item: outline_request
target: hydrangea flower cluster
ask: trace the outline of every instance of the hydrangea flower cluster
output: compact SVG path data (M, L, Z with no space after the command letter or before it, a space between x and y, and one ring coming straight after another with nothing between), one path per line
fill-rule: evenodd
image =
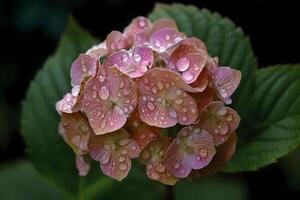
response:
M131 167L132 158L138 158L140 162L146 165L146 173L149 178L170 185L174 185L178 179L188 177L192 178L211 174L222 168L235 151L236 139L235 131L239 125L240 117L234 110L225 105L231 103L231 96L238 86L241 79L241 72L231 68L218 65L218 58L213 58L209 56L205 45L199 38L189 37L179 31L175 22L169 19L160 19L153 23L144 17L136 17L123 33L113 30L101 44L94 46L75 60L70 68L72 90L56 103L56 108L61 117L59 132L67 143L71 146L76 155L76 164L80 175L84 176L88 173L92 159L98 162L103 173L117 180L121 180L127 176Z

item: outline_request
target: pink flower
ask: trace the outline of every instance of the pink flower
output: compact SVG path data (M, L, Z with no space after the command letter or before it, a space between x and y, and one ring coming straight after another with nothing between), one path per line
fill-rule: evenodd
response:
M171 71L157 68L151 70L143 76L140 82L139 87L140 95L138 100L139 108L140 119L149 125L163 128L167 128L176 125L178 121L178 123L184 125L189 125L195 122L198 115L198 112L196 103L194 100L186 91L195 92L195 90L184 82L178 75Z
M204 108L203 108L199 114L200 122L199 121L200 126L207 130L209 133L213 135L215 145L217 146L223 143L228 139L229 135L235 131L239 125L240 119L239 115L234 110L230 108L225 106L223 102L219 101L216 101L209 104Z
M215 173L222 168L234 153L236 145L236 130L239 124L240 118L236 111L224 105L232 102L230 98L238 86L241 79L240 71L226 67L219 67L218 58L210 57L205 45L200 39L186 36L179 31L175 21L168 19L157 20L152 24L146 17L137 17L127 26L123 32L112 31L103 42L90 48L85 54L81 54L73 63L70 71L72 90L56 103L56 108L62 119L58 129L60 133L76 154L76 166L81 176L86 176L90 168L90 162L94 160L98 162L103 173L120 181L128 175L131 167L131 159L139 157L139 161L146 165L146 172L148 177L168 185L174 185L181 178L189 177L194 178ZM182 130L174 137L173 131L182 126Z
M172 175L178 178L183 178L188 176L193 169L201 169L205 167L209 164L216 152L212 136L204 129L197 127L189 126L182 129L177 135L177 136L168 149L165 156L165 163L166 167Z
M137 94L135 85L129 77L125 75L118 71L118 69L114 68L103 69L100 67L99 71L96 77L88 81L84 89L83 93L82 108L83 112L87 115L89 122L95 133L97 135L103 134L115 131L121 128L126 122L128 115L135 109L137 102Z
M174 185L177 181L178 179L171 175L167 169L166 168L163 160L167 149L171 143L173 139L169 137L162 137L150 143L142 152L140 156L141 160L146 163L146 169L147 175L150 179L155 180L157 180L165 184L170 185Z
M108 176L120 181L127 176L131 167L131 159L139 156L141 150L138 144L134 140L129 138L129 135L125 129L120 129L115 132L103 135L92 135L89 143L90 155L94 160L99 161L102 172Z

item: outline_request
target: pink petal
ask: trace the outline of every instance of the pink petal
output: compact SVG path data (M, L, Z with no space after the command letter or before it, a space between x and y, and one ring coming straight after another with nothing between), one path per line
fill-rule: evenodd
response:
M76 154L81 155L85 154L89 151L88 146L89 138L92 133L93 133L86 119L83 115L82 113L78 112L70 114L64 113L63 112L61 122L59 126L59 132L63 137L66 143L68 143L72 148Z
M96 74L97 65L98 61L97 59L89 55L85 54L80 54L80 55L73 63L71 67L71 82L72 86L80 85L83 81L85 78L93 76Z
M223 169L234 154L236 150L237 138L237 137L236 133L232 133L234 134L231 134L227 141L223 144L217 147L216 150L216 154L212 160L209 165L204 168L199 170L194 170L191 175L190 173L192 179L198 178L204 176L211 176L215 174L222 169Z
M216 88L218 96L224 101L228 104L231 103L230 97L237 88L240 82L241 78L241 72L238 70L232 69L229 67L218 67L215 72L214 77L214 84Z
M56 103L56 109L59 114L64 113L73 113L73 108L77 101L77 96L74 96L70 93L66 93L68 94L64 95L63 99L62 99L57 102Z
M107 58L105 62L105 66L109 66L107 67L113 66L117 67L119 70L127 75L132 78L136 78L144 75L152 65L154 59L153 54L151 49L146 47L137 47L132 50L127 51L125 50L120 51L112 54Z
M100 69L98 76L88 81L84 90L83 94L82 109L86 114L88 118L90 124L94 131L98 135L103 134L114 131L120 128L124 125L129 114L133 111L136 106L137 101L137 92L134 83L125 75L121 73L115 68L110 68L107 70L107 74L101 74Z
M86 176L88 173L90 169L90 164L84 160L84 157L82 156L77 155L76 158L76 166L80 176Z
M150 36L149 41L152 49L160 53L162 53L166 51L169 48L183 40L184 38L183 34L182 34L175 29L163 28L165 29L161 29L155 32Z
M200 114L199 115L200 122L200 126L207 130L209 133L213 135L215 145L217 146L223 143L228 139L229 135L235 131L239 125L240 119L239 115L234 110L230 108L225 106L223 102L219 101L216 101L211 103L201 110Z
M178 134L176 139L172 143L168 149L165 158L165 163L166 167L172 175L178 178L183 178L189 175L192 169L199 169L203 168L209 164L216 152L214 145L212 136L205 130L195 126L195 127L190 126L182 129Z
M156 20L153 25L151 30L151 34L152 34L162 29L171 29L178 30L178 28L175 21L171 19L158 19L160 20Z
M107 48L109 54L113 52L119 51L123 49L126 49L130 48L130 45L126 38L123 36L121 32L117 31L113 31L107 36L106 40L106 44Z
M192 44L188 45L184 44L180 44L176 49L171 55L169 59L166 60L167 64L167 67L173 71L174 71L181 75L181 76L187 84L194 83L192 82L196 81L199 75L202 71L206 63L208 57L207 53L203 51L198 49L197 47Z
M165 154L166 151L172 141L172 138L168 137L162 137L164 138L159 138L159 139L150 143L142 152L140 156L140 159L145 162L146 162L146 169L147 175L150 179L159 181L165 184L170 185L174 185L177 181L177 179L170 174L166 168L164 163L163 161Z
M192 98L186 91L195 91L194 89L185 83L180 77L180 76L171 71L157 68L154 68L144 75L140 81L139 89L141 95L139 98L139 112L141 120L151 126L157 126L155 127L165 128L173 126L178 122L183 125L192 123L196 120L197 116L197 107L195 102ZM182 112L182 105L184 105L184 109Z
M135 35L140 33L145 29L150 29L152 25L150 21L150 20L146 19L148 18L142 17L141 16L132 20L131 24L127 27L125 28L124 35L131 44L133 43Z
M93 159L100 162L100 166L104 174L113 178L120 181L127 176L129 171L131 167L131 160L129 159L135 158L139 156L141 150L137 143L132 139L130 139L128 134L125 129L120 129L115 132L103 135L92 135L89 146L90 150L90 154Z

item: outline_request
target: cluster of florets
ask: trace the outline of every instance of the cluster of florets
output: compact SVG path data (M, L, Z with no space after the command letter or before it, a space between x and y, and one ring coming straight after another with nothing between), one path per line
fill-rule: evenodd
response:
M238 86L241 78L240 71L226 67L219 67L217 58L210 57L204 43L198 38L188 37L183 33L179 32L175 22L169 19L161 19L152 24L146 17L139 17L134 19L130 25L122 32L114 31L109 34L104 42L93 47L76 59L71 66L71 80L72 90L56 103L56 107L62 119L58 129L60 133L76 154L76 164L80 175L84 176L88 173L92 160L98 161L103 173L117 180L121 180L127 176L131 167L131 159L138 158L146 167L146 173L149 178L171 185L175 184L178 179L188 177L197 177L213 173L223 167L224 163L231 157L235 150L236 138L235 131L238 126L240 119L237 113L225 105L231 103L230 97Z

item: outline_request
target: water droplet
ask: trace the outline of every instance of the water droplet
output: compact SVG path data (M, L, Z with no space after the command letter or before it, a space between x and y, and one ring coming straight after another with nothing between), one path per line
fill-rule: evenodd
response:
M188 118L185 116L183 116L182 119L183 122L187 121Z
M199 155L203 158L207 156L208 155L208 151L206 149L202 149L199 151Z
M125 88L123 91L123 93L125 96L129 95L130 91L130 89L129 88Z
M137 53L136 53L133 55L135 62L139 62L141 59L141 55Z
M195 133L199 133L200 132L200 128L196 128L192 131Z
M170 117L175 119L176 117L177 119L177 113L175 109L171 108L169 108L169 112L168 113Z
M152 102L148 102L147 104L147 108L151 111L154 111L156 107L155 106Z
M132 147L131 145L131 150L134 151L137 149L137 146L133 145Z
M126 52L125 54L123 54L121 58L123 62L126 62L127 61L129 57L128 56Z
M106 153L102 155L100 159L101 164L107 164L108 163L110 159L110 155L112 155L110 153Z
M176 63L176 66L178 70L182 72L186 71L189 67L190 66L190 62L188 58L184 57L179 59L178 59Z
M227 114L226 119L228 122L232 121L233 118L232 115L228 115Z
M183 135L181 136L187 136L188 134L188 132L187 131L183 131L181 134Z
M121 154L126 155L128 152L128 150L126 149L122 149L121 152Z
M188 71L182 73L183 78L187 81L191 81L194 77L194 75Z
M163 83L159 81L160 82L157 82L158 89L161 90L163 89Z
M124 162L126 158L124 157L126 156L120 156L119 158L119 162Z
M161 163L159 163L156 168L156 169L159 173L163 173L165 170L165 166Z
M162 149L160 152L159 150L159 156L163 157L165 153Z
M181 105L183 103L183 99L176 99L175 102L176 104Z
M122 163L119 165L119 169L123 171L127 170L128 166L126 163Z
M156 94L157 94L158 91L156 87L153 87L152 90L153 93Z
M176 89L176 95L179 96L182 94L182 91L178 89L177 91Z
M217 135L219 133L219 129L215 128L214 131Z
M176 37L174 40L175 44L176 43L180 42L183 38L181 37Z
M158 40L155 41L155 46L158 47L162 46L161 45L160 41Z
M174 168L177 169L179 168L180 164L178 161L174 164Z
M160 177L158 173L154 172L151 173L151 178L155 180L159 179Z
M188 111L187 107L183 107L182 110L183 112L187 112Z
M227 112L227 111L226 107L223 107L221 108L217 111L217 115L221 115L222 116L226 114Z
M165 36L165 40L170 40L170 35L166 34Z
M126 138L127 139L123 139L119 140L119 144L122 146L123 146L127 145L130 141L130 140Z
M124 87L125 83L125 81L123 79L120 83L119 88L122 89Z
M140 28L144 28L145 27L147 23L146 23L145 19L141 18L140 20L139 18L138 24Z
M98 92L99 97L103 100L107 100L109 97L109 91L107 87L106 86L102 86Z
M101 128L104 129L106 125L106 120L104 119L101 124Z
M196 113L196 109L195 108L191 108L191 111L194 115Z

